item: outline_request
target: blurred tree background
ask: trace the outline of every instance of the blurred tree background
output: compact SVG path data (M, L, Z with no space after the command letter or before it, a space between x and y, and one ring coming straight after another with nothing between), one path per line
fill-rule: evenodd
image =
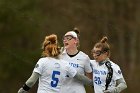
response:
M92 60L90 52L94 44L98 41L104 36L108 36L111 47L111 59L121 67L124 77L129 87L122 93L137 93L140 85L140 61L139 57L140 47L140 17L139 19L140 13L140 0L0 0L0 93L17 93L17 91L24 83L28 79L31 74L33 69L41 54L41 45L43 41L45 36L53 33L59 36L60 45L62 46L62 37L67 31L71 30L75 27L79 28L81 32L80 39L81 42L80 49L89 55ZM30 91L30 93L36 93L37 87L37 83ZM87 86L87 93L92 93L92 89Z

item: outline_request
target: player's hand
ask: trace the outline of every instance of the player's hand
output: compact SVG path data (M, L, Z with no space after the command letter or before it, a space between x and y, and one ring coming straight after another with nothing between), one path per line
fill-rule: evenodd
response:
M117 93L116 90L116 88L110 88L112 89L104 90L103 89L103 93Z
M28 91L26 91L22 88L21 87L18 91L18 93L28 93Z
M109 90L103 90L103 93L111 93L111 91Z

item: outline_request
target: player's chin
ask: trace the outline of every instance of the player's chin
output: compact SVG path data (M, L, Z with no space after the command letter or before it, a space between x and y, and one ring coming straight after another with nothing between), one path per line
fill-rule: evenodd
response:
M93 56L95 60L98 60L98 57L97 56Z
M99 61L98 58L95 57L94 60L96 60L98 62Z
M64 46L66 50L67 49L70 47L67 45Z

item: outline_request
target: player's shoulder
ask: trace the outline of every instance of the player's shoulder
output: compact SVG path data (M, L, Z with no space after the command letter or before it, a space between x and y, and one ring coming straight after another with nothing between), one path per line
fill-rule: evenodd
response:
M79 51L78 56L82 58L89 58L89 56L85 53L81 51Z
M41 58L39 58L37 62L35 67L41 66L41 68L44 64L45 66L45 64L47 61L46 62L47 58L43 57Z
M82 51L79 51L79 54L82 55L87 56L87 54Z
M120 76L122 73L122 72L119 65L111 61L111 64L114 72L119 74Z
M113 67L118 67L118 65L112 61L109 61Z
M46 57L43 57L39 58L39 61L43 61L49 59Z
M91 65L93 65L93 66L97 64L96 60L90 60Z
M117 69L115 70L120 69L119 65L111 61L110 60L111 65L114 70Z
M60 58L61 63L65 64L69 64L69 62L65 60L61 59Z
M43 58L39 58L38 63L41 63L48 62L49 58L48 60L48 57L41 57Z

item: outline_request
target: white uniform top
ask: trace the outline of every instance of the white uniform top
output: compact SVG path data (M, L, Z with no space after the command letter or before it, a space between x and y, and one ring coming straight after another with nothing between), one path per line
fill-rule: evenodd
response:
M105 90L106 79L108 71L108 69L105 64L101 65L99 65L99 63L94 60L91 60L91 62L93 69L93 77L94 91L96 93L103 93L103 90ZM116 80L121 79L119 78L123 78L123 76L121 72L120 67L116 64L109 60L113 69L113 74L112 79L109 85L108 89L110 89L116 86Z
M79 73L84 75L86 73L84 72L91 73L92 71L92 69L90 65L90 60L88 56L89 55L87 55L84 53L80 51L76 56L72 57L71 57L67 54L65 50L64 51L60 57L62 58L60 59L63 59L69 62L69 65L75 68ZM66 76L65 85L64 84L61 88L61 93L86 93L84 86L81 82L78 81L73 78L71 80L68 76L67 78Z
M44 57L46 58L40 58L35 67L33 71L38 73L40 74L39 81L38 89L37 93L60 93L59 90L60 92L60 88L66 75L70 75L68 76L73 77L76 75L77 71L71 67L70 68L69 63L63 60L53 58L49 57Z

